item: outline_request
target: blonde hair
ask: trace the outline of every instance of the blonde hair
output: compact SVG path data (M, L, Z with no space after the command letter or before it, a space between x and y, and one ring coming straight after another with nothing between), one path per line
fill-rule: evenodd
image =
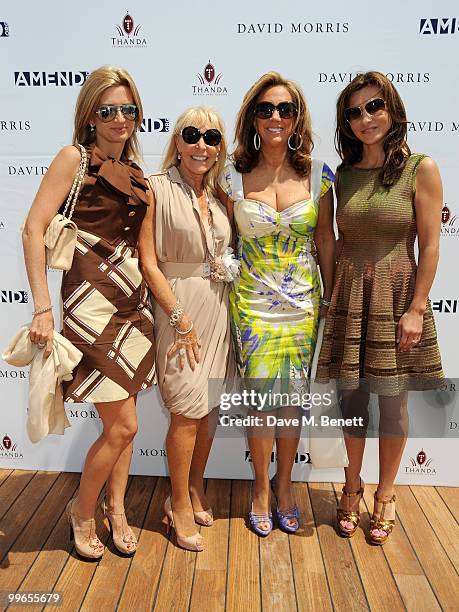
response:
M138 162L143 162L137 133L137 129L143 120L143 109L138 90L131 76L125 69L106 65L95 70L91 73L82 87L76 103L74 122L73 144L89 145L95 141L95 133L90 128L90 124L99 105L101 97L107 88L115 86L125 86L130 90L134 103L138 109L138 116L135 122L135 128L131 136L124 145L123 156Z
M260 96L267 90L276 86L283 86L289 91L296 108L296 115L292 133L296 134L297 150L287 150L290 163L299 176L308 176L311 168L311 154L313 146L311 120L309 110L302 91L298 84L281 76L278 72L270 71L259 78L244 96L243 102L236 119L235 136L237 147L232 156L237 170L242 173L250 172L258 163L260 151L254 148L255 129L254 124L254 110Z
M209 171L204 175L203 182L204 188L210 189L212 193L216 193L217 182L218 178L223 171L226 161L227 146L224 131L224 125L222 119L215 110L209 107L191 107L182 113L178 118L176 122L168 144L162 164L162 171L168 170L171 167L180 165L176 143L176 137L180 136L183 129L188 126L193 126L201 130L203 127L218 129L222 135L218 159Z

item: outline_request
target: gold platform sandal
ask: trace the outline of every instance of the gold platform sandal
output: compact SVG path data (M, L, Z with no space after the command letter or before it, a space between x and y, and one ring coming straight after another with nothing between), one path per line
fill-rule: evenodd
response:
M350 511L350 501L352 497L359 496L359 505L364 493L364 485L360 478L360 487L358 491L349 493L345 491L345 486L343 486L342 492L342 496L345 496L346 502L346 510L339 507L337 509L337 527L339 534L343 537L349 538L354 535L360 522L360 514L359 510L355 511ZM353 524L353 528L349 529L345 528L341 523L342 520Z
M395 503L396 498L395 494L391 497L387 499L378 498L376 491L374 497L374 508L372 517L370 522L369 539L370 544L375 545L383 545L389 537L395 525L395 519L384 519L387 504ZM376 508L376 503L381 504L382 508L378 517L375 512ZM373 535L373 531L378 530L384 531L386 535L380 536Z

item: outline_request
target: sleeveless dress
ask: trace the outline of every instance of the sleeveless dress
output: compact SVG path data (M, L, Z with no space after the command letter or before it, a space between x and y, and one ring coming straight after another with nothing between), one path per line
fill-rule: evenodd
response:
M232 328L239 372L242 378L258 380L252 384L265 391L272 388L276 380L280 381L280 389L288 391L291 387L301 389L307 386L310 367L317 337L319 302L321 291L319 273L311 250L313 235L317 223L319 200L331 187L334 177L328 166L319 160L312 160L310 185L311 199L297 202L279 213L263 202L245 198L242 177L230 162L220 179L221 187L234 202L234 217L238 232L238 257L241 262L240 276L234 283L230 298Z
M125 399L150 386L154 381L154 352L153 321L148 299L148 291L139 269L136 247L141 224L148 206L147 194L148 186L141 169L131 161L119 161L108 157L95 145L88 148L88 170L72 218L78 228L78 240L71 269L64 273L61 292L63 305L63 335L82 351L83 357L73 373L73 380L64 384L64 397L66 402L108 402Z
M342 167L337 174L337 226L343 237L343 246L336 272L332 301L326 320L317 373L317 380L338 379L340 386L345 389L363 388L368 391L383 395L394 396L411 389L441 388L444 381L433 316L429 301L425 312L421 342L408 352L397 351L396 327L399 320L409 307L414 294L417 266L414 253L414 243L417 235L414 203L416 170L424 155L412 154L398 179L392 187L382 187L379 168L369 170L352 167Z
M164 404L169 411L195 420L204 417L219 404L221 385L226 385L226 380L231 380L234 370L229 323L228 284L211 280L206 274L207 251L214 252L212 233L208 223L202 221L199 205L193 190L185 183L177 167L173 166L167 172L150 176L149 180L155 197L155 244L159 267L167 279L175 295L182 305L186 314L191 318L201 342L200 361L193 372L186 361L183 371L179 368L176 356L167 357L167 353L175 341L175 331L163 309L156 303L154 309L157 371L159 388ZM216 256L220 256L231 241L231 228L224 206L209 193L209 205L215 231Z

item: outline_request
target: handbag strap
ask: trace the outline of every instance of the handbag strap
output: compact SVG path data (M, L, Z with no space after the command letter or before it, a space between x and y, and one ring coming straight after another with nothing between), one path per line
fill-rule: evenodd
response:
M63 216L71 220L74 210L84 179L87 170L88 162L87 150L80 144L79 144L81 156L80 163L77 173L73 182L72 187L68 196L65 207L63 212ZM68 210L69 212L67 217Z

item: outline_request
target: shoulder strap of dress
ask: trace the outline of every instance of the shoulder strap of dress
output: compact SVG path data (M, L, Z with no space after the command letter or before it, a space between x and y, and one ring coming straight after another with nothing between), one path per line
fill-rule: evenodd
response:
M312 158L311 171L310 187L311 197L314 200L319 200L321 195L322 177L323 162L321 160L313 159Z
M237 171L233 163L228 166L231 174L232 198L233 202L244 198L242 174Z

